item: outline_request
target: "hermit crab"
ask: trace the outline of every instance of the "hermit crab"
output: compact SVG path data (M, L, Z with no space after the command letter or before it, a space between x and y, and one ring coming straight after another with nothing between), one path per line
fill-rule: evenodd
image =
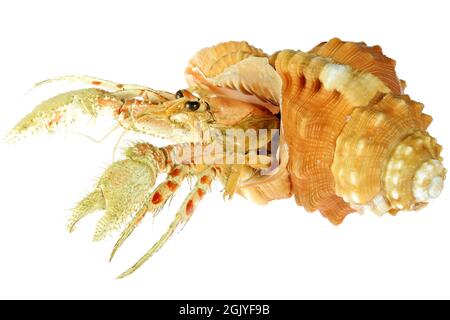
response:
M417 210L440 195L446 172L442 164L441 147L426 131L433 118L421 112L424 106L404 94L406 83L398 78L395 71L395 61L385 56L379 46L369 46L362 42L347 42L335 39L320 44L309 51L282 50L269 55L245 42L225 42L199 51L191 59L185 72L188 87L175 93L154 90L143 86L122 84L84 76L72 76L48 80L38 85L59 81L79 81L87 88L63 93L44 101L14 127L10 133L11 138L42 131L53 132L60 127L69 125L83 115L94 118L107 113L125 130L166 139L173 143L159 148L148 142L135 143L125 151L124 159L111 164L100 178L93 191L77 204L67 226L71 232L80 219L98 210L106 211L96 227L94 239L99 240L113 230L125 226L113 250L111 258L147 214L156 215L187 179L196 180L168 229L146 254L120 277L131 274L164 245L176 230L187 223L215 179L223 184L224 197L231 198L235 193L260 204L291 197L308 211L318 211L333 224L340 224L349 213L368 209L378 214L388 213L393 215L402 210ZM166 174L164 182L155 186L157 177Z

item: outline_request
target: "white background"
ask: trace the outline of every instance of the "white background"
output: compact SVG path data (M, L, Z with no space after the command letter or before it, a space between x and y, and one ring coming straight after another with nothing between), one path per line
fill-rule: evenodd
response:
M175 203L154 221L149 218L119 251L115 261L109 265L107 260L117 234L100 243L90 243L97 215L87 218L73 234L68 234L65 226L72 206L84 195L111 160L112 150L118 137L115 133L100 145L78 135L68 134L64 136L39 136L12 146L0 143L0 298L205 298L450 298L450 235L449 188L445 189L440 198L420 212L400 214L396 217L352 214L340 227L333 226L318 214L307 213L291 200L277 201L262 207L238 197L229 202L222 201L219 187L204 201L187 226L134 275L123 280L114 280L116 276L136 261L162 232L177 208ZM443 155L448 169L449 131L449 7L447 1L428 1L421 3L410 1L220 1L76 1L0 1L0 40L1 136L31 109L32 105L18 105L18 101L34 82L61 75L85 74L126 83L135 83L172 91L184 87L183 71L191 55L200 48L231 39L246 40L269 53L284 48L308 50L318 43L336 36L345 40L364 41L371 45L380 44L387 55L396 59L398 74L408 82L407 92L413 99L426 103L425 111L435 117L429 131L444 147ZM101 137L105 132L100 130L95 137Z

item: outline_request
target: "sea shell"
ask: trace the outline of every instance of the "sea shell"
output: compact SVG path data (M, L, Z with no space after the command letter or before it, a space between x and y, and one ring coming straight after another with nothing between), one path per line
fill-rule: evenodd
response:
M395 61L385 56L379 46L371 47L362 42L345 42L336 38L320 44L308 52L282 50L270 56L244 42L223 43L211 48L203 49L191 61L185 74L191 85L200 86L209 93L244 101L281 113L282 145L284 151L280 153L280 166L271 175L246 179L239 186L241 194L259 203L265 203L274 199L286 198L293 194L298 204L304 206L307 211L318 210L334 224L340 224L347 214L368 207L377 213L389 212L394 214L399 210L416 210L438 195L442 187L445 174L440 155L441 148L426 130L432 119L427 115L422 113L423 105L412 100L403 93L406 83L398 78L395 71Z

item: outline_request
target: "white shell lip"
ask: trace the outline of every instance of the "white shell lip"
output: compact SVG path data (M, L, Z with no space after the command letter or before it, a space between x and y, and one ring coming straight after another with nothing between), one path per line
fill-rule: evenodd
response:
M424 162L418 169L415 174L413 182L413 192L416 202L429 202L435 199L439 196L443 189L444 181L445 170L443 166L441 161L436 159L431 159Z

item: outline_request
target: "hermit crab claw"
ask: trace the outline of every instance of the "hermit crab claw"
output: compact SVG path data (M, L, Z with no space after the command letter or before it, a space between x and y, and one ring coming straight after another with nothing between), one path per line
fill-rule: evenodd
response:
M164 91L159 91L146 87L127 84L121 84L101 79L83 76L68 76L59 78L47 80L37 84L33 88L44 86L51 83L59 82L78 83L84 86L88 85L90 87L82 89L69 91L55 96L42 102L31 112L15 125L6 138L7 142L13 142L22 136L36 133L47 132L54 132L63 127L67 127L83 118L83 116L88 117L90 120L99 116L105 115L114 117L122 126L128 128L130 124L124 125L123 120L129 116L129 110L137 107L145 102L146 105L156 105L171 100L175 99L175 95Z
M108 99L117 101L112 95L105 91L94 88L71 91L58 95L41 103L30 113L17 123L8 135L7 140L12 141L19 137L24 135L45 132L53 132L62 125L68 125L75 122L80 116L84 115L90 117L96 117L101 109L98 105L99 99Z
M144 150L139 150L144 146L139 144L128 149L126 154L128 158L114 163L104 172L93 191L82 200L78 204L73 210L73 213L69 221L68 228L71 233L74 229L76 224L84 217L98 210L105 210L103 217L98 221L94 236L94 241L101 240L110 232L120 227L127 219L131 215L135 213L144 206L149 197L150 191L154 184L160 170L160 166L153 156L158 156L158 151L156 147L154 153ZM147 156L140 156L141 152L146 152ZM147 143L145 149L151 148Z

